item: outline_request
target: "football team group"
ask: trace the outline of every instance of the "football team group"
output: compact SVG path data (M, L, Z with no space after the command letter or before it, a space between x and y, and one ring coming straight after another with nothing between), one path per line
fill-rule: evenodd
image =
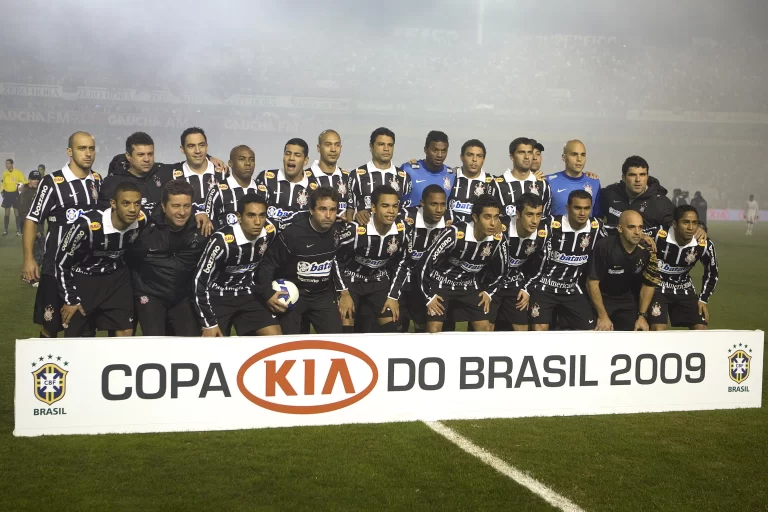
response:
M509 144L510 168L497 177L484 169L486 146L478 139L467 140L460 148L460 167L445 166L449 145L447 134L434 130L427 135L423 158L394 166L395 133L380 127L370 134L370 161L356 168L340 169L341 137L335 130L326 130L317 137L319 158L310 165L308 143L295 137L284 145L282 169L261 171L254 179L255 154L247 145L233 147L226 162L209 155L207 136L201 128L189 128L180 135L183 162L172 164L155 163L153 138L141 131L128 136L124 153L113 158L106 177L93 171L97 143L89 133L77 132L68 138L68 165L30 181L22 192L31 198L21 228L24 260L21 279L37 286L34 316L42 337L93 336L98 329L120 337L133 335L139 324L143 335L205 336L261 335L364 332L408 332L441 332L465 321L473 331L514 330L663 330L669 325L705 330L709 315L707 304L719 279L715 248L693 206L674 206L642 157L630 156L621 167L622 180L602 189L597 175L585 172L587 153L582 141L568 140L562 151L563 171L545 176L541 171L544 146L532 138L518 137ZM699 260L705 269L698 293L689 273Z

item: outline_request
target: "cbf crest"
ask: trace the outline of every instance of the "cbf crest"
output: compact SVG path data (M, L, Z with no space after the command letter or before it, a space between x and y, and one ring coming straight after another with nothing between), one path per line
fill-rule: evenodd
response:
M62 368L59 364L61 357L57 356L57 362L53 362L53 356L49 354L47 362L42 355L38 361L32 363L33 367L38 364L41 366L32 372L33 380L33 388L35 397L49 406L63 398L66 391L66 382L68 371ZM65 367L69 362L64 362Z
M750 373L750 364L751 356L747 353L746 349L738 349L728 356L729 366L729 378L738 384L740 384L748 378Z

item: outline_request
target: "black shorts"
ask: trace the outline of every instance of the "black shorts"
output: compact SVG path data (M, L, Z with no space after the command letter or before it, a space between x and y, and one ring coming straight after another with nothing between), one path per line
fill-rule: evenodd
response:
M422 326L426 324L427 318L426 299L419 287L402 291L399 302L401 317L411 320L416 324Z
M78 313L73 316L68 326L64 331L65 337L81 337L86 331L91 332L97 330L125 330L133 328L133 316L134 312L129 270L125 267L110 274L89 276L75 273L74 280L83 308L87 312L85 317Z
M647 316L649 325L662 324L667 324L669 319L672 327L691 327L698 324L707 325L707 321L698 313L698 296L694 294L675 294L668 292L663 293L657 289L654 294Z
M602 295L604 306L612 323L615 331L633 331L635 323L638 317L638 304L633 297L614 297Z
M18 192L10 192L4 191L2 194L2 208L16 208L18 204L18 200L19 196Z
M300 334L301 329L302 317L306 315L318 334L330 334L341 333L342 329L341 319L335 290L311 293L301 290L298 300L293 309L277 317L283 334Z
M168 305L154 296L134 296L134 305L138 321L141 327L142 335L147 336L179 336L196 337L202 334L199 319L189 298L185 298L173 305Z
M353 301L356 313L359 311L364 303L368 304L376 318L388 318L392 317L392 312L388 309L382 313L385 303L388 298L388 293L392 283L386 282L354 282L349 285L348 290Z
M56 277L50 275L42 274L37 289L33 318L34 323L42 326L49 335L54 336L63 329L60 312L64 303L62 298L59 293L58 285Z
M259 296L255 295L242 295L240 296L212 296L210 300L212 308L217 318L219 328L225 337L229 335L233 325L238 336L253 334L263 328L279 324L276 316L269 311Z
M553 314L557 314L559 324L563 330L593 330L596 326L594 313L588 297L583 294L557 294L548 291L532 290L529 306L529 315L531 324L552 324Z
M465 321L470 322L491 321L492 317L490 313L486 314L481 306L478 305L481 299L480 290L455 290L437 289L436 294L442 297L443 301L442 303L446 312L441 315L427 315L427 322L445 322L447 317L450 322L460 322Z
M516 288L512 288L498 291L493 297L491 304L491 311L490 315L494 319L494 323L506 322L512 325L529 325L529 308L521 310L517 309L517 299L520 289Z

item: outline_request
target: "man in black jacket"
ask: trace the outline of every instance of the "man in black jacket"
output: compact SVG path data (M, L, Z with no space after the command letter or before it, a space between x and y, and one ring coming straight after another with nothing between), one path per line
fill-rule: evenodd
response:
M693 199L692 199L690 204L696 208L698 215L699 219L699 223L706 226L707 222L707 211L708 207L707 202L703 197L700 191L696 191Z
M193 290L192 285L196 266L207 242L206 238L196 226L192 208L193 188L188 182L181 180L171 180L163 187L160 208L156 208L151 219L151 225L144 230L131 248L129 255L132 273L132 282L136 313L143 335L162 336L166 335L187 336L200 336L201 330L191 299Z
M600 198L602 205L602 210L606 215L606 224L613 227L618 226L621 213L626 210L634 210L641 214L646 228L661 226L666 228L673 222L674 207L670 199L666 196L667 190L654 178L649 176L649 166L646 160L639 156L629 156L622 166L622 180L603 189Z

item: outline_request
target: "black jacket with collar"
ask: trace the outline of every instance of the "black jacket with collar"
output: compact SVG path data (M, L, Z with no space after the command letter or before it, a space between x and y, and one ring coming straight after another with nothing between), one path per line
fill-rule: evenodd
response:
M143 177L138 177L128 172L128 164L124 154L115 156L109 166L109 174L103 179L99 194L98 205L99 210L109 208L114 191L119 184L127 181L136 184L142 193L142 208L151 215L155 206L160 204L163 186L173 178L172 169L166 165L155 163L152 169Z
M636 211L642 215L645 228L659 227L668 228L673 220L674 206L667 196L667 191L656 178L649 176L647 189L636 198L630 199L626 189L626 185L623 181L610 185L602 190L600 196L601 205L606 215L606 225L611 226L617 226L622 212L629 209Z

